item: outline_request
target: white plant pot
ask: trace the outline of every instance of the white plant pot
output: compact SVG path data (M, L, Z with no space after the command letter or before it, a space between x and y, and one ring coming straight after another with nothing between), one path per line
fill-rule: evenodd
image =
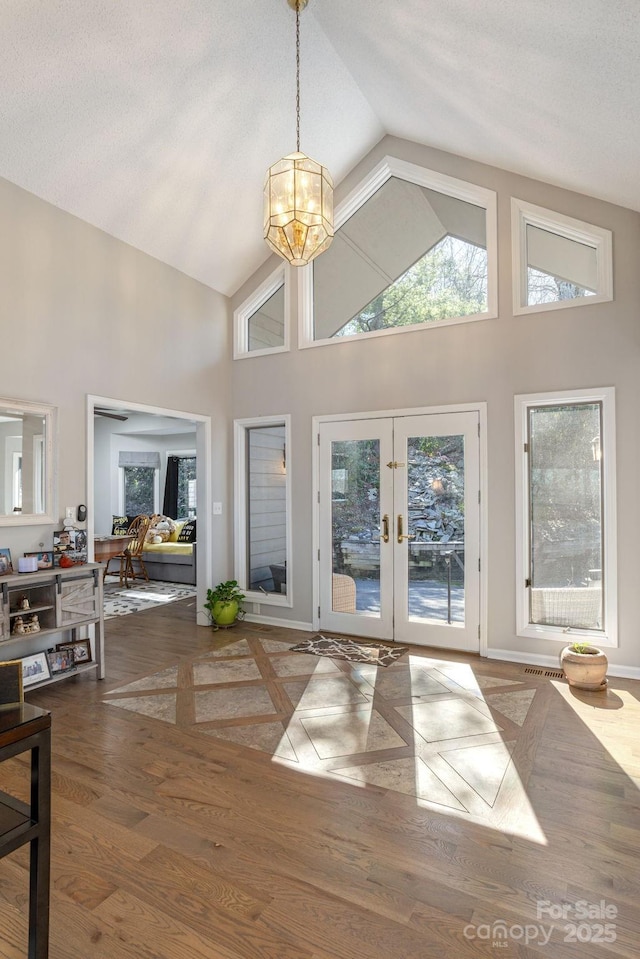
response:
M606 673L608 666L608 660L606 654L600 649L594 646L588 646L589 652L576 652L569 645L563 649L560 657L561 665L566 678L570 685L578 688L595 691L605 689L607 685Z

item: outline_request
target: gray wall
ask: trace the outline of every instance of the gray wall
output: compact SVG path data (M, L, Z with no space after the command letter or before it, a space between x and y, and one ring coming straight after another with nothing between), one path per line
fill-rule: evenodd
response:
M57 452L58 512L63 517L64 506L86 502L86 394L92 394L212 417L212 473L213 499L223 502L224 514L213 518L213 568L216 579L229 575L230 490L227 484L229 397L230 319L228 299L205 286L11 184L0 179L0 395L52 404L59 409ZM0 528L0 545L10 547L14 558L51 542L52 526Z
M498 192L499 264L499 318L299 351L294 324L291 353L249 358L233 363L233 417L292 413L292 442L287 454L293 470L293 554L289 561L295 565L294 608L274 611L278 618L307 622L311 620L312 584L311 418L315 415L486 401L488 405L488 455L489 647L557 657L558 643L520 639L515 634L514 394L604 386L616 387L617 418L619 649L608 650L610 662L640 668L640 592L637 587L639 527L637 485L640 466L637 419L640 395L638 307L640 303L640 216L635 212L405 141L385 137L335 191L338 203L384 155L389 154ZM512 196L614 231L614 302L515 317L512 313L510 200ZM235 309L275 267L271 258L231 301Z

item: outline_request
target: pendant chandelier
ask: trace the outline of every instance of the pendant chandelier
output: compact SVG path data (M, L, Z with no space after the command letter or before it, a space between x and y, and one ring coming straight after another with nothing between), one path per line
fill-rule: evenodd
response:
M306 6L309 0L286 0L296 14L296 152L282 158L267 170L264 187L264 237L269 247L294 266L304 266L328 248L333 238L333 182L327 169L300 151L300 13Z

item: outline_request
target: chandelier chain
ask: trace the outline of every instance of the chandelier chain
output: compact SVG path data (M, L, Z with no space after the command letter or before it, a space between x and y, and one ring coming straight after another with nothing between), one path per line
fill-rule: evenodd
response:
M296 2L296 134L297 152L300 152L300 1Z

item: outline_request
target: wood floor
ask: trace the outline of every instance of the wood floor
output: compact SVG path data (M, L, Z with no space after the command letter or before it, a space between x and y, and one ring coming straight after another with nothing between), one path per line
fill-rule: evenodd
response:
M510 763L496 801L464 798L457 809L388 785L349 778L330 747L312 763L303 763L302 725L314 738L319 720L316 701L300 726L300 677L270 675L264 642L298 641L307 635L253 625L218 634L195 626L193 600L107 621L107 680L99 684L89 676L71 678L26 696L53 713L53 810L51 959L461 959L496 956L557 959L636 957L640 951L639 682L612 679L607 693L575 693L562 681L518 666L426 650L411 651L418 666L436 656L443 674L467 665L487 697L479 705L513 743ZM116 704L131 693L114 691L153 674L186 675L186 662L228 663L227 652L244 639L266 675L277 719L290 724L298 761L227 738L242 720L207 713L200 729L180 703L168 720ZM26 955L27 853L22 850L0 861L0 958L21 959ZM438 702L451 704L451 692L418 687L403 695L381 678L379 692L370 698L396 733L406 729L398 719ZM349 747L348 711L363 720L358 702L338 710L340 734L363 768L374 759L407 763L408 749L391 755L389 743ZM509 718L497 708L506 701L489 695L497 680L528 692L526 710ZM0 788L27 797L28 767L15 759L0 766ZM442 761L414 723L426 763ZM258 686L249 674L232 688ZM296 683L297 697L285 696L288 681Z

